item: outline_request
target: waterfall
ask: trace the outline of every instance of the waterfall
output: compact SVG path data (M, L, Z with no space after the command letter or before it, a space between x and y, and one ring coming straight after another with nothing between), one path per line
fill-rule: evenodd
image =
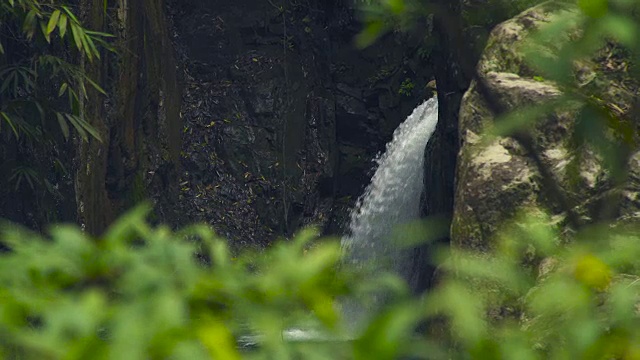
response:
M387 144L385 153L377 159L377 169L364 193L359 199L351 213L348 235L341 238L345 263L372 271L372 278L378 271L391 271L406 277L411 268L409 255L393 244L390 238L395 227L418 219L420 215L420 200L423 189L423 164L425 147L436 127L438 115L438 103L435 97L420 104L395 131L391 142ZM346 321L359 321L366 311L362 306L348 302L345 306L344 313Z

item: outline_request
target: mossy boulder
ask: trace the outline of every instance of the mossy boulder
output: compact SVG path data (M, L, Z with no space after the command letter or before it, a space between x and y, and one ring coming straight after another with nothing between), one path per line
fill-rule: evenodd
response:
M474 80L462 101L459 116L459 130L460 148L456 171L455 200L451 239L455 246L485 251L491 249L494 234L502 224L524 208L532 206L545 208L562 220L565 215L555 199L550 199L543 190L541 178L532 158L518 142L509 137L495 137L487 141L483 135L489 127L495 125L495 120L478 88L478 84ZM583 222L587 223L598 219L604 200L619 196L613 215L620 220L633 220L639 216L640 203L637 199L640 186L640 155L637 145L631 145L628 154L630 174L625 182L613 182L602 160L591 147L585 146L577 150L571 145L571 137L576 121L577 111L567 108L542 117L530 130L536 144L536 150ZM521 51L528 38L538 29L552 22L556 16L575 15L578 10L570 5L547 2L532 8L497 26L492 32L477 68L480 76L484 78L493 96L510 111L548 102L563 95L558 85L539 76ZM637 134L638 125L632 114L638 85L627 72L628 66L621 66L627 61L614 43L608 43L591 58L574 63L572 78L575 88L585 93L598 95L600 104L608 108L621 120L631 124ZM553 55L557 48L553 44L539 49Z

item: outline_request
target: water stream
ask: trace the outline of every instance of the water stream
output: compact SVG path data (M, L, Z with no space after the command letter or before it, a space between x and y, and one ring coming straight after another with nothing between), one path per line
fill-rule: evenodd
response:
M394 132L392 141L387 144L386 151L377 161L378 165L370 183L352 211L348 234L342 238L342 244L345 262L357 267L366 268L372 278L382 271L395 273L407 279L410 275L406 272L411 270L411 254L397 246L391 240L393 230L400 225L419 219L420 215L420 200L423 189L423 164L425 147L436 127L438 116L438 104L435 97L420 104ZM366 314L376 310L349 300L344 306L344 316L346 322L358 323L366 319Z
M425 147L436 127L438 115L438 104L436 99L432 98L420 104L395 131L391 142L387 144L385 153L377 159L377 168L370 183L352 211L348 234L342 238L342 244L345 262L354 266L367 269L372 279L381 271L394 272L406 278L408 270L412 269L410 256L396 246L390 239L392 232L397 226L419 219L420 215L420 199L423 188L423 164ZM287 329L282 333L283 341L347 341L355 337L361 324L364 324L369 315L375 312L375 307L365 306L360 299L348 299L341 304L346 329L348 333L344 338L337 339L311 329ZM253 346L260 341L259 337L253 336L245 338L244 343Z

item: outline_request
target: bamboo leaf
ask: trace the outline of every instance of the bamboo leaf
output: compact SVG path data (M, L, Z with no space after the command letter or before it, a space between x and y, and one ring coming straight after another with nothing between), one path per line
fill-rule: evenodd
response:
M77 24L79 23L79 21L78 19L73 13L67 6L62 6L63 11L67 14L67 16L71 19Z
M89 46L88 50L89 52L93 52L96 58L100 59L100 53L93 41L92 38L85 33L86 37L85 35L86 42Z
M77 113L79 113L80 109L80 104L78 96L76 92L74 91L68 91L70 102L70 107L72 108L72 112Z
M45 116L45 112L43 108L42 107L39 102L35 101L33 103L34 105L37 109L39 113L41 122L44 122Z
M78 120L80 119L77 116L69 114L65 114L65 116L68 120L73 126L85 142L86 141L88 140L88 137L86 132L83 127Z
M8 69L7 71L2 74L3 75L8 72L8 76L5 79L1 87L0 88L0 93L4 93L8 88L16 75L14 69Z
M15 187L16 192L18 189L19 191L20 186L23 176L21 173L15 173L16 182Z
M47 25L43 22L39 22L39 25L42 33L48 43L50 43L51 39L50 38L50 33L47 32Z
M108 43L103 39L99 37L97 37L93 38L94 43L95 42L105 49L111 52L116 52L115 48L110 44Z
M79 50L77 51L82 51L82 42L80 36L78 32L77 25L73 23L71 23L71 30L76 47Z
M384 24L381 20L377 20L368 23L365 27L363 31L358 34L355 39L356 45L357 47L362 49L367 47L373 44L378 38L384 34L387 30Z
M77 29L80 39L82 43L82 46L87 57L88 57L89 61L92 61L94 56L90 47L87 40L87 35L85 34L83 29L79 26L78 25Z
M85 30L85 33L91 35L103 37L109 38L113 38L116 36L114 35L109 33L101 32L90 30Z
M30 72L22 70L19 70L18 73L22 78L24 83L25 90L30 91L30 89L34 88L35 86L34 82L33 82L29 76L30 74Z
M60 10L55 10L52 14L47 26L47 34L50 34L54 31L58 24L59 19L61 14Z
M67 123L64 117L61 113L57 113L56 111L56 116L62 132L66 140L69 136L69 128Z
M90 124L82 118L81 117L77 117L79 123L87 133L89 133L92 137L101 142L102 142L101 136L100 135L97 129Z
M67 118L82 137L84 141L88 141L88 134L97 140L102 142L99 132L92 126L82 118L78 116L69 114L65 114L66 118Z
M67 28L68 18L65 14L61 14L58 24L59 33L61 38L65 38L64 37L66 34Z
M10 117L4 112L0 112L0 114L11 128L16 138L19 138L19 134L17 129L14 123Z
M90 78L89 77L85 77L85 80L90 83L91 86L96 90L102 94L106 96L107 94L104 89L95 82Z
M30 10L25 17L25 19L23 25L23 31L27 36L28 39L31 39L35 33L36 21L35 16L36 18L36 14L35 10Z
M80 91L84 99L88 99L88 94L84 82L80 82L79 87L80 87Z
M60 97L64 94L68 87L68 84L67 83L63 83L61 87L60 88L58 95Z

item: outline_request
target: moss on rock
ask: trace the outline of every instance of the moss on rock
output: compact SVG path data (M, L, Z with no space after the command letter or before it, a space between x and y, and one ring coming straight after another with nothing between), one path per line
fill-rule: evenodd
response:
M490 141L484 141L481 135L496 124L474 82L464 96L460 110L459 133L461 147L457 162L455 201L452 229L452 243L460 247L482 250L490 249L496 229L523 208L532 206L545 207L555 216L563 217L562 211L554 206L555 199L548 199L541 191L540 178L532 160L516 142L507 137L497 137ZM620 219L628 220L640 217L640 204L637 200L640 189L639 162L633 156L630 163L631 175L626 183L614 186L600 156L587 146L575 150L570 143L578 112L569 105L552 113L530 127L541 157L585 221L596 218L604 200L616 193L624 193L617 213ZM529 39L536 29L546 26L558 16L570 18L578 11L567 3L547 2L528 10L496 27L493 31L478 66L479 74L486 79L491 91L501 103L511 110L550 102L562 95L561 89L554 83L542 78L528 62L523 49L530 45ZM596 94L599 103L607 107L624 121L629 121L637 127L630 115L635 100L633 95L638 87L622 64L625 58L614 52L616 45L608 42L594 57L573 64L575 87L588 94ZM558 45L547 43L536 50L553 57ZM612 136L605 131L601 136Z

